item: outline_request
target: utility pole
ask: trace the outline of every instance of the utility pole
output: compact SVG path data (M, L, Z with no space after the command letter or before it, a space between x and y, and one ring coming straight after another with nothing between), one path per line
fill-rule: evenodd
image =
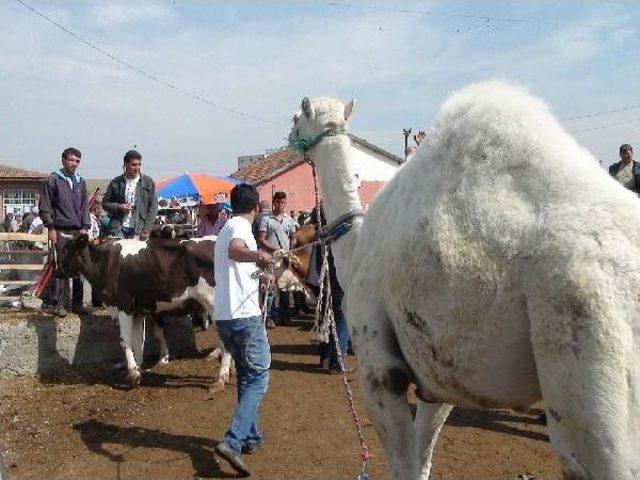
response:
M407 159L408 139L408 138L411 133L411 128L407 128L409 129L403 129L404 141L404 156L405 162Z

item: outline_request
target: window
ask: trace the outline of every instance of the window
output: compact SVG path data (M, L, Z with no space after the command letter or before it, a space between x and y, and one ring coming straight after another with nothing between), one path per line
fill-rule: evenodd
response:
M37 190L25 189L6 189L4 192L4 206L3 210L5 215L8 213L12 213L20 215L28 211L37 204L38 198L38 194Z

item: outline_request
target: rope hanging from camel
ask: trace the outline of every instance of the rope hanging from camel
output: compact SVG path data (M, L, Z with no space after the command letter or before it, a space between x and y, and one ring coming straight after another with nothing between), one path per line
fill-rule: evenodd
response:
M360 446L361 468L357 480L368 480L367 463L371 456L365 440L361 422L356 409L352 391L348 382L346 365L339 342L333 311L333 301L331 289L328 260L330 245L329 240L324 246L323 251L322 264L319 282L320 289L316 311L316 325L320 319L320 311L322 307L323 291L326 291L326 298L324 308L324 324L329 326L333 340L333 346L336 350L342 383L348 400L350 413L354 422ZM315 165L309 161L312 167L316 203L317 225L322 232L322 218L320 214L320 199ZM353 221L362 216L364 212L350 212L337 219L331 226L340 225L348 219ZM347 230L339 236L346 234Z

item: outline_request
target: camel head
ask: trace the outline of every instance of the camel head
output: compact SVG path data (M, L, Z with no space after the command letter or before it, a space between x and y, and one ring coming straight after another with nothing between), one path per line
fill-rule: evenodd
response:
M313 147L322 136L327 132L342 130L346 130L348 120L352 113L355 102L353 99L345 105L340 100L328 97L323 97L311 100L306 97L302 100L301 110L293 116L293 126L289 138L289 142L292 147L300 151L306 151Z

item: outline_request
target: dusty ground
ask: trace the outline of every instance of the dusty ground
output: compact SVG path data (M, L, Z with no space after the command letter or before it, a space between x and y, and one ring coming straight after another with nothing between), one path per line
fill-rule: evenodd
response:
M230 478L235 476L223 459L218 465L212 450L226 429L235 403L235 386L231 387L213 400L205 399L218 365L201 359L180 359L144 374L142 388L127 390L118 387L118 376L109 368L56 379L8 378L0 379L0 441L5 450L5 461L9 479L165 479ZM266 447L247 459L257 479L355 479L359 470L358 444L339 377L318 372L315 347L309 343L308 323L298 322L294 327L280 327L270 333L273 355L271 386L262 407L262 426L266 439ZM540 478L560 478L560 469L550 447L545 427L537 423L534 416L505 411L484 411L455 410L449 419L437 444L432 478L447 479L513 478L520 473L534 474ZM360 398L355 374L350 374L360 412L365 421L365 435L374 456L369 465L370 480L387 479L385 463L375 431L368 421ZM199 348L205 351L213 349L214 339L211 332L197 332Z

